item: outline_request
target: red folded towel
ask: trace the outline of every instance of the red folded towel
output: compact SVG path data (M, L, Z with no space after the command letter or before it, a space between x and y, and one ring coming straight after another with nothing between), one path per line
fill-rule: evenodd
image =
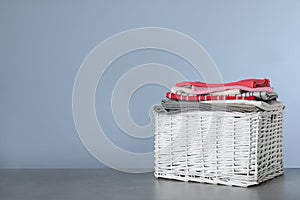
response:
M220 100L255 100L255 97L253 96L248 97L236 96L207 96L199 95L191 96L179 95L169 92L167 92L166 95L167 98L175 100L186 101L203 101Z
M206 87L214 87L231 86L244 86L252 88L263 87L270 87L270 83L269 79L265 79L267 78L263 79L247 79L235 82L228 83L222 84L211 84L200 82L185 82L177 83L176 86L179 87L189 86Z

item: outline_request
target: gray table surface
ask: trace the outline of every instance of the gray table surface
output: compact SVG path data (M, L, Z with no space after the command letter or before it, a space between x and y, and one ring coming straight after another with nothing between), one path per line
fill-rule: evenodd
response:
M20 170L4 169L0 171L0 200L33 200L37 199L42 200L55 200L61 199L84 200L95 199L99 200L104 199L138 200L151 199L233 199L253 200L257 199L288 200L300 200L300 169L285 169L285 175L276 178L272 180L253 187L245 188L186 182L182 182L163 179L155 179L153 173L135 174L124 173L109 169L40 169Z

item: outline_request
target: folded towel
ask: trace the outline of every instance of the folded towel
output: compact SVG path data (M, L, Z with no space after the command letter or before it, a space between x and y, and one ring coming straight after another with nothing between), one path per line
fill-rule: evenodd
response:
M239 89L233 89L231 90L219 91L208 93L208 95L216 96L225 95L232 95L241 94L241 90ZM176 87L172 87L171 90L172 93L181 95L182 94L193 94L192 91L193 90L189 87L180 87L174 86Z
M223 84L212 84L200 82L186 82L178 83L175 85L179 87L188 86L207 87L215 87L232 86L242 86L254 88L261 87L268 87L270 86L270 82L268 78L267 80L266 78L264 79L245 79L240 81L227 83Z
M283 104L279 101L270 101L266 102L260 101L236 100L214 101L191 102L185 101L178 101L167 99L169 100L162 100L161 105L155 105L153 109L157 112L164 112L169 114L195 110L208 111L225 111L234 112L232 111L241 112L258 112L262 110L270 111L284 108Z
M275 90L271 87L260 87L254 88L243 86L242 86L236 85L238 86L233 86L215 87L209 87L211 88L204 87L192 86L192 93L195 94L208 94L213 92L217 92L231 90L235 90L235 89L252 92L266 92L271 93Z
M235 95L237 96L217 96L199 95L188 96L184 95L178 95L173 93L167 92L166 95L167 98L175 100L186 101L204 101L221 100L255 100L255 98L254 96L250 96L246 97Z
M260 109L253 105L242 104L232 103L231 104L225 103L216 103L214 104L210 103L198 102L178 101L173 100L169 99L165 99L167 100L162 100L161 105L162 106L155 106L154 109L156 112L160 112L175 113L189 111L195 110L208 111L216 111L237 112L256 112L260 111Z

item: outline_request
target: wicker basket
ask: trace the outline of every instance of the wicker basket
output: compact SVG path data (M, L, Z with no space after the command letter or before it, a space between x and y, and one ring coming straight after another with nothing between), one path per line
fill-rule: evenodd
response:
M283 106L273 110L247 113L237 112L211 111L189 111L175 114L171 114L160 112L155 112L155 177L197 182L238 186L246 187L257 184L283 174L282 130Z

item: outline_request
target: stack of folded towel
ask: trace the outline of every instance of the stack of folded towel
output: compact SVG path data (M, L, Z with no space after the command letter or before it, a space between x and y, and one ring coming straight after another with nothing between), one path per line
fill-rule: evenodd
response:
M166 92L166 97L173 100L182 101L203 101L226 100L252 100L267 101L276 100L278 97L278 95L270 85L269 79L247 79L235 82L228 83L222 84L211 84L200 82L182 82L171 88L171 92Z
M161 105L157 105L153 108L158 112L163 112L174 113L193 110L211 111L244 112L256 112L260 110L271 110L278 106L282 106L281 102L277 101L278 95L270 85L269 79L249 79L223 84L211 84L199 82L182 82L171 88L171 92L167 92L166 95L167 99L162 100Z

